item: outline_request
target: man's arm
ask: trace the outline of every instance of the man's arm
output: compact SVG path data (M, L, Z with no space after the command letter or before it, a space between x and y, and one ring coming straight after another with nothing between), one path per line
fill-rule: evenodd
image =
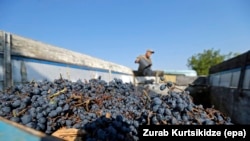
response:
M138 58L136 58L135 63L139 63L140 59Z
M135 63L139 63L141 57L139 56L138 56L135 61Z

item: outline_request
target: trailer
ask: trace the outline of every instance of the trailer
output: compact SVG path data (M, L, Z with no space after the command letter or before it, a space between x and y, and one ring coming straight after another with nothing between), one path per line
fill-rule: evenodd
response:
M4 31L0 31L0 93L8 93L9 90L13 89L19 89L19 84L38 85L36 82L47 81L45 82L53 81L56 79L64 80L65 79L75 82L81 81L82 82L87 82L91 80L102 78L100 79L111 84L114 83L114 78L119 83L123 82L127 84L131 84L135 86L139 86L147 91L142 91L142 94L147 97L146 101L142 100L142 104L148 101L147 100L151 101L147 93L151 92L163 95L168 95L168 92L174 91L182 93L187 84L193 81L196 76L174 76L167 74L163 71L159 70L155 70L155 76L141 76L134 70L125 66L102 60L94 57L51 45L10 33ZM32 129L25 126L18 125L18 124L3 118L0 118L0 140L14 140L17 138L23 138L23 140L32 141L42 140L44 141L48 141L52 138L41 133L38 133ZM61 136L61 133L65 134L73 132L74 136L80 133L85 134L76 130L66 131L64 130L60 130L53 135L57 136ZM54 93L50 93L51 97L58 96L67 89L63 89ZM197 111L203 111L202 107L197 106ZM92 100L87 101L78 104L85 104ZM99 101L108 97L103 96ZM169 79L174 82L169 83ZM56 138L56 140L63 139L61 138ZM77 95L73 95L78 99ZM16 134L12 137L12 133ZM176 98L171 98L170 101L174 99ZM17 114L14 111L13 115ZM71 135L67 135L68 138ZM182 110L181 106L179 109Z
M250 51L241 54L235 57L228 60L222 62L216 65L211 67L207 76L200 76L192 83L186 88L191 94L194 98L197 103L204 105L207 107L214 107L218 109L226 114L231 117L234 123L241 124L250 124L250 114L249 110L250 103L249 105L250 97Z
M3 141L63 141L63 140L57 137L53 136L49 136L41 132L37 131L33 129L22 125L12 121L8 120L4 118L0 117L0 140Z

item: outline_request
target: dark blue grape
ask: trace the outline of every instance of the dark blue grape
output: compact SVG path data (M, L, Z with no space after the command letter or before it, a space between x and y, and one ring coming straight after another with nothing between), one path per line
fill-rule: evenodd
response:
M205 122L204 120L202 124L205 125L215 125L215 124L212 120L208 119L205 120Z
M132 137L134 141L138 141L139 139L139 137L135 136Z
M21 117L21 120L24 125L27 124L32 121L32 116L30 115L25 115Z
M123 121L123 117L120 115L118 115L117 114L116 119L118 122L122 122Z
M22 103L23 102L26 104L30 104L31 100L31 98L30 97L26 97L22 99Z
M78 129L80 129L82 127L81 123L76 123L78 124L73 125L73 128Z
M153 104L157 105L161 105L162 101L159 97L155 97L153 100Z
M220 122L224 121L223 117L219 114L217 112L215 115L217 118L218 122Z
M46 111L42 111L43 116L47 116L48 114L48 112Z
M19 107L21 104L21 100L16 100L12 103L12 107L15 108Z
M51 110L55 110L57 107L56 103L54 102L56 101L54 101L50 103L49 106Z
M61 125L65 125L66 123L66 121L65 120L61 120L60 123Z
M183 121L185 122L189 120L189 119L187 115L183 115L182 118Z
M97 139L100 140L105 140L106 136L105 131L101 130L103 129L98 129L97 132Z
M37 123L37 127L39 127L41 131L44 131L46 126L45 125L41 123Z
M120 129L122 126L122 122L117 121L113 121L113 125L116 129Z
M4 113L10 113L11 112L11 108L9 107L3 107L2 110Z
M69 105L67 104L65 104L63 108L63 111L68 111L69 109Z
M16 123L20 122L20 118L18 117L11 117L10 120L16 122Z
M133 123L135 124L133 124L134 126L134 127L138 128L139 126L139 122L135 120Z
M154 105L152 109L153 112L157 112L160 106L158 105Z
M23 109L27 108L27 104L25 103L21 103L20 107L19 108L19 109Z
M33 117L31 118L36 118L37 114L36 112L32 112L29 114Z
M70 126L69 127L72 125L72 121L70 120L66 120L66 126Z
M58 114L56 110L53 110L47 115L52 118L57 116L57 114Z
M39 105L38 101L34 101L33 103L32 101L32 107L36 107L35 108L39 107Z
M187 107L187 110L192 111L193 109L193 107L190 103Z
M154 125L158 125L159 123L159 121L158 121L156 116L153 116L152 118L152 122Z
M109 125L108 129L107 129L110 134L114 136L115 136L117 132L115 128L113 126Z
M166 84L162 84L160 87L161 92L162 91L166 89L167 85Z
M45 132L45 134L49 135L52 134L52 131L47 129Z
M61 107L57 107L56 109L57 113L59 113L63 111L63 108Z
M36 87L37 88L34 88L32 93L35 95L39 95L41 91L40 90L40 89Z
M172 119L173 117L169 115L168 115L163 118L167 121L173 120Z
M58 106L63 106L65 102L62 100L61 99L58 103Z
M125 138L123 134L118 134L117 137L118 140L124 140L124 138Z
M33 122L29 122L29 123L24 126L26 126L30 128L36 129L34 128L36 128L36 124Z
M164 108L160 108L157 110L157 114L158 113L163 115L165 111L165 109Z
M176 102L177 101L173 100L170 106L174 109L175 107L176 109Z
M97 139L89 137L85 140L88 141L97 141Z
M49 93L47 91L43 91L42 90L41 95L47 95Z
M164 120L165 117L161 114L157 114L156 117L158 121L160 121Z
M47 120L45 119L47 118L42 117L38 119L38 122L42 124L45 124Z
M171 124L173 125L177 125L178 123L177 119L173 117L171 120Z
M165 109L164 111L165 115L172 115L172 113L170 109Z
M183 104L182 103L178 103L176 106L176 109L180 112L182 112L184 109L185 108Z
M44 91L48 91L49 89L50 88L46 85L42 86L42 88Z

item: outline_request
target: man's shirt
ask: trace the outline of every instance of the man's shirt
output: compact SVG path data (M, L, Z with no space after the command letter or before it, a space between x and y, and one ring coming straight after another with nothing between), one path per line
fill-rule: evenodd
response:
M147 58L145 55L141 55L136 58L140 60L141 59L142 59L146 60L149 64L150 67L152 65L152 61L151 58ZM144 66L143 66L139 63L138 71L143 71L144 68L145 70ZM140 61L139 60L139 62L140 62Z

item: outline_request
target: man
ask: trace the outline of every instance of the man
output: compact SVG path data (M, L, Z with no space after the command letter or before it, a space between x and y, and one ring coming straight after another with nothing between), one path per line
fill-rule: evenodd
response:
M152 64L151 55L155 53L153 50L149 49L148 49L144 55L141 55L136 58L135 63L138 63L139 64L138 71L139 75L148 76L152 76L154 75L152 70L151 68Z

